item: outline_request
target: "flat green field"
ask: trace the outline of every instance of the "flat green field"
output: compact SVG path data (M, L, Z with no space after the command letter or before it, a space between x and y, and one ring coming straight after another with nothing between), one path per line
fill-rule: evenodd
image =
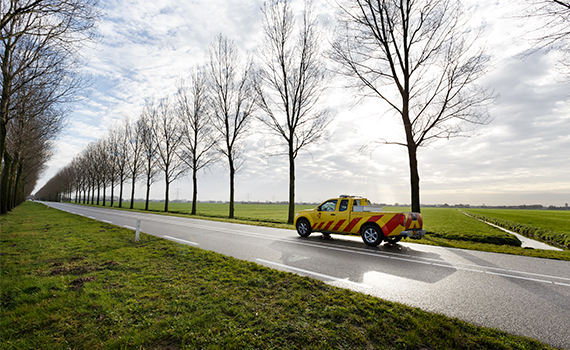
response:
M479 214L485 216L519 223L539 228L547 229L552 231L570 234L570 210L566 211L556 210L529 210L507 209L465 209L464 212Z
M0 349L304 349L552 349L535 340L477 326L452 318L327 285L320 281L267 268L251 262L242 261L204 250L144 234L138 243L133 241L133 231L27 202L0 218L2 230L0 237Z

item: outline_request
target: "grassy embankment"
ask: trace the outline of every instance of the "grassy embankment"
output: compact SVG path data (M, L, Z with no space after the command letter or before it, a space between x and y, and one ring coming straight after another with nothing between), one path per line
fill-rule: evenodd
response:
M279 271L143 234L139 243L133 242L133 231L51 209L39 204L27 202L1 218L2 233L0 237L1 295L1 349L41 348L46 349L74 348L79 349L196 349L200 348L217 349L353 349L358 348L415 349L550 349L534 340L472 325L465 322L331 286L319 281Z
M570 248L570 211L536 210L489 209L470 209L464 211L478 218L495 224L527 237L555 245L566 249Z
M428 235L417 241L407 240L410 242L466 249L557 259L570 261L570 250L560 252L543 250L527 249L520 247L520 241L514 236L465 215L453 208L423 208L424 228L428 231ZM227 219L228 211L228 204L206 203L198 203L196 218L226 221L291 229L295 228L291 225L287 225L287 205L267 204L236 204L235 211L236 219L232 220ZM549 221L550 227L558 232L569 229L570 212L558 212L562 219ZM169 215L190 216L191 208L191 203L169 203ZM164 203L155 202L150 204L149 210L160 214L164 207ZM409 211L409 208L401 207L384 207L385 211ZM143 210L144 202L134 202L135 210ZM296 210L315 208L311 205L306 206L297 205ZM128 207L130 202L124 203L123 207ZM526 215L533 215L533 210Z

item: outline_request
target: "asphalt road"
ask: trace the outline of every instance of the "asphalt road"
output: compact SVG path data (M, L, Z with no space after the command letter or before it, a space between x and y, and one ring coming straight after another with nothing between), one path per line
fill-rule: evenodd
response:
M515 334L527 336L555 346L570 349L570 262L432 246L403 242L393 246L368 247L357 237L334 235L332 240L325 239L318 233L306 238L299 237L295 231L252 226L81 206L64 203L44 203L56 208L134 230L139 219L141 232L274 268L320 279L331 285L349 289L454 317L479 325L500 329Z

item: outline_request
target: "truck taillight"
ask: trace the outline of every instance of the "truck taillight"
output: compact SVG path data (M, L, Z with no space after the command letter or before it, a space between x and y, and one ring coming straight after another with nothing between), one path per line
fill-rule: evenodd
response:
M404 214L400 214L400 225L405 227L405 216Z

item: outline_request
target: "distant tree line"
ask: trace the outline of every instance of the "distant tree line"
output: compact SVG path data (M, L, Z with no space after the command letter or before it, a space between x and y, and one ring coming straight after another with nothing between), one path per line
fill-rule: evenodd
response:
M570 210L567 202L564 206L553 206L555 205L546 206L539 204L528 205L524 204L520 205L500 205L492 206L483 204L481 205L459 204L455 204L451 205L445 203L443 204L422 204L422 207L452 208L471 208L494 209L510 209L533 210Z

